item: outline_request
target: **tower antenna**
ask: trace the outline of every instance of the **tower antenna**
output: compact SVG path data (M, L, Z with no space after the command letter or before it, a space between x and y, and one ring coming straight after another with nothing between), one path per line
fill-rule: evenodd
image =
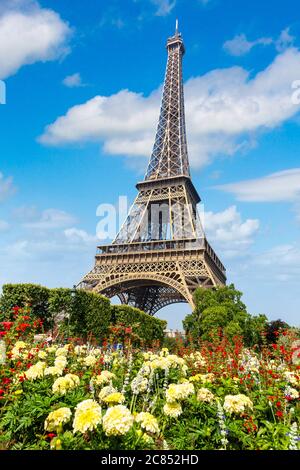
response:
M179 32L178 25L179 27L178 20L177 18L176 21L175 35L178 36Z

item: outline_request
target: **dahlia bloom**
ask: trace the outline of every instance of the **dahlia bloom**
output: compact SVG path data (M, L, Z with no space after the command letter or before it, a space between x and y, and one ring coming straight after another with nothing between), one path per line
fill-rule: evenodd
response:
M91 431L97 427L101 423L102 419L102 413L100 405L95 401L91 399L87 399L78 404L76 408L75 415L73 423L73 433L80 432L83 434L89 430Z
M71 416L72 414L70 409L66 407L62 407L50 413L46 419L44 425L44 429L47 431L57 431L57 428L70 421Z
M120 436L126 434L130 430L132 426L134 421L134 417L130 413L129 409L122 405L118 405L108 409L106 413L103 418L103 427L105 432L107 436Z

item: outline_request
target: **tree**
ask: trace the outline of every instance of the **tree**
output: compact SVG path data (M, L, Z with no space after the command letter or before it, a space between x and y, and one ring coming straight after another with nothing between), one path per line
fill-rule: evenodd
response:
M280 319L277 320L269 321L266 327L266 338L268 343L277 343L279 333L287 329L289 329L289 325L285 322Z
M263 314L253 318L248 312L245 304L241 301L242 293L234 288L234 284L227 286L217 287L213 289L198 288L195 292L194 297L196 307L193 313L187 316L183 322L183 325L187 335L189 336L196 342L200 339L207 340L219 332L231 340L235 336L243 335L246 345L259 344L261 340L261 333L264 329L266 325L267 319Z

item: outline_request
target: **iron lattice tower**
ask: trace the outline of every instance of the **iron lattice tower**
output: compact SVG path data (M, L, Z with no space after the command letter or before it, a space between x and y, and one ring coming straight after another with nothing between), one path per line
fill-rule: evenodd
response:
M200 198L191 180L188 157L186 133L182 68L182 60L185 50L182 38L176 25L176 34L167 41L168 58L159 121L153 150L144 180L137 184L138 194L121 229L112 244L98 247L94 268L82 280L79 287L101 293L110 298L117 295L123 303L134 306L153 315L164 306L174 303L187 302L194 308L193 291L200 286L209 288L219 285L224 285L226 281L226 270L207 241L196 209Z

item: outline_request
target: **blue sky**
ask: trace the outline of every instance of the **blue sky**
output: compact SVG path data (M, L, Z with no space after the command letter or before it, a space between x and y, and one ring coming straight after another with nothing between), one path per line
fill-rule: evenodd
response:
M184 72L188 139L193 179L204 204L207 237L226 266L229 280L244 292L244 300L252 314L265 313L271 319L280 318L299 326L300 240L300 118L299 114L300 58L300 19L296 0L277 1L271 6L269 0L250 1L226 0L120 0L84 2L77 0L0 0L0 78L6 83L7 103L0 106L0 285L9 282L35 282L50 286L72 286L92 267L96 244L97 206L102 203L116 203L120 195L127 195L132 201L136 193L135 183L143 177L154 139L166 61L165 39L173 33L177 16L187 51L184 60ZM175 305L161 311L159 316L169 319L169 327L181 328L181 321L190 307Z

